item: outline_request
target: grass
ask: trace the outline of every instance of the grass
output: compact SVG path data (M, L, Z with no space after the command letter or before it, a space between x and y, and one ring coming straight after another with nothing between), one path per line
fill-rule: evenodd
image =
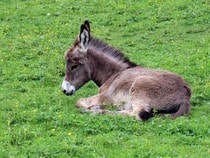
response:
M210 3L206 0L195 1L191 0L163 1L159 0L141 1L107 1L101 0L97 1L37 0L0 0L0 116L0 157L132 157L209 157L210 151L210 124L209 120L210 106L210 32ZM65 51L74 41L79 31L79 25L86 19L90 19L92 28L92 34L114 46L121 49L131 60L146 67L168 70L182 75L188 82L193 90L191 114L189 117L181 117L175 120L155 117L146 122L140 122L132 118L116 116L92 115L85 113L75 107L76 100L81 97L87 97L97 93L97 86L91 82L87 84L72 97L66 97L59 91L64 75L65 65L63 56Z

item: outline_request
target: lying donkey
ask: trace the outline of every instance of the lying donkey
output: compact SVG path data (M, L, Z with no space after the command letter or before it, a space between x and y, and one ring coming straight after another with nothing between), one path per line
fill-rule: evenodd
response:
M170 113L174 119L175 118L189 113L191 91L187 83L179 76L173 73L167 71L155 70L141 67L132 62L127 58L118 50L95 38L91 37L90 32L90 25L88 21L85 21L81 26L79 35L74 43L72 48L68 49L65 56L66 64L66 72L64 80L62 84L62 90L65 95L73 95L77 89L78 89L90 80L94 81L99 87L99 94L88 98L82 98L77 101L77 106L86 109L87 111L99 113L117 113L128 116L134 116L138 119L142 120L146 120L151 117L155 113ZM103 109L103 104L115 106L120 111L114 112Z

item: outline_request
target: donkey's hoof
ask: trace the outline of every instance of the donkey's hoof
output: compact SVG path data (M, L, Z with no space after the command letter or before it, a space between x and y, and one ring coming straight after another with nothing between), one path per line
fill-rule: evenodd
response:
M139 112L138 116L140 120L145 121L149 119L149 118L153 116L152 112L148 112L144 110L140 111L142 112Z

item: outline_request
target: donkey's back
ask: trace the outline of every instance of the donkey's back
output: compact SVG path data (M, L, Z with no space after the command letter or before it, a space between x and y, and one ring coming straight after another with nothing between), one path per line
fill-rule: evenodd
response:
M190 105L190 101L191 91L189 87L185 81L179 76L173 73L166 71L157 70L149 69L138 67L127 69L118 74L118 76L114 78L112 82L110 81L106 83L110 85L104 85L107 89L101 87L101 91L102 95L106 90L105 96L108 103L117 106L121 110L127 113L127 112L131 111L130 115L134 115L144 120L153 115L154 110L159 113L172 113L172 116L175 118L189 113Z

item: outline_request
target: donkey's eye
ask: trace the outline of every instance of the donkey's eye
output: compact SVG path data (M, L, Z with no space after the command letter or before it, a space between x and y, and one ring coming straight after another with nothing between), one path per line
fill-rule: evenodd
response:
M79 65L73 65L72 67L71 65L71 70L75 70L78 66Z

